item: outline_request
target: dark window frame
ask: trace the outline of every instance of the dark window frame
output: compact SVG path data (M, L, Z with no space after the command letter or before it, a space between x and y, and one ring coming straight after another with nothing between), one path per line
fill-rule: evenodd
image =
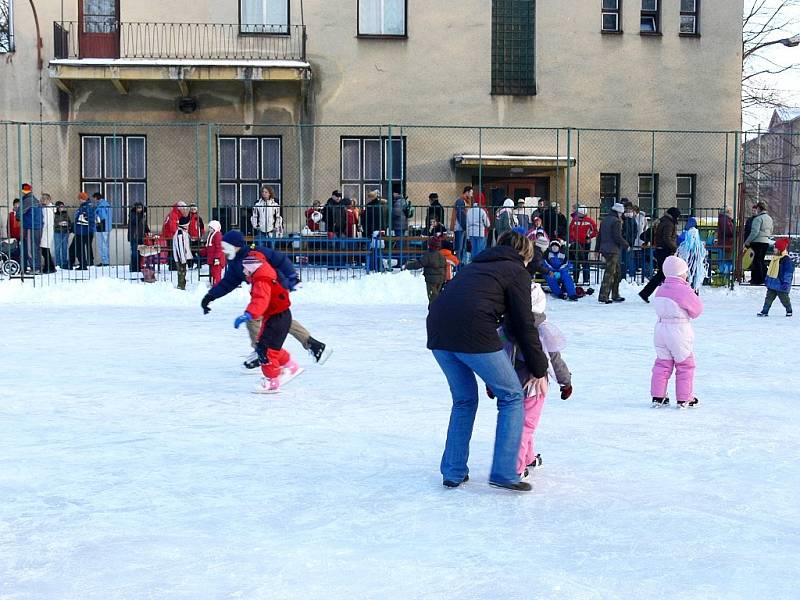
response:
M148 205L148 142L146 134L111 134L88 133L79 135L80 153L80 188L84 192L87 185L99 185L103 197L107 199L107 191L108 185L122 185L122 205L112 205L112 226L126 226L128 222L128 214L130 207L128 190L130 184L144 184L145 200L143 204ZM88 138L96 138L100 140L100 177L85 177L84 172L84 141ZM106 176L106 139L122 139L122 177L115 178ZM128 139L144 139L144 178L129 177L128 158ZM117 213L114 208L121 210L121 219L116 219Z
M280 205L280 212L283 213L284 181L284 149L283 138L282 134L268 135L238 135L218 134L216 148L216 164L217 194L216 205L217 209L232 209L235 216L230 226L239 226L239 216L242 209L250 209L257 200L259 195L248 204L244 204L242 196L242 185L257 185L259 190L258 195L263 186L270 186L274 192L277 185L279 191L275 195L276 199ZM241 177L241 142L244 139L258 140L258 179L249 179ZM279 161L280 177L265 179L263 169L263 143L264 139L279 140ZM235 140L236 147L235 166L235 178L223 178L220 173L220 145L222 140ZM236 202L232 204L220 204L220 190L223 185L236 185Z
M491 35L491 95L526 96L535 96L537 91L535 67L536 63L536 0L492 0ZM524 26L529 26L529 31L521 31ZM523 16L523 7L527 13Z
M659 186L659 173L648 173L639 173L637 177L637 198L640 209L653 218L658 210ZM643 194L641 191L641 178L652 178L652 192ZM648 204L642 200L647 199Z
M639 34L645 36L661 36L662 34L661 10L662 4L662 0L654 0L656 3L656 10L644 9L644 2L647 0L641 0L640 23L640 27ZM642 28L642 22L646 19L650 19L654 19L654 31L646 30Z
M287 36L291 35L291 0L286 0L287 10L287 19L285 27L286 31L271 31L243 30L243 26L252 27L255 25L246 25L242 23L242 3L247 0L238 0L238 34L241 36Z
M344 197L352 197L345 193L345 189L349 189L357 185L359 186L359 195L358 204L364 207L367 194L370 189L379 189L382 198L391 199L391 192L404 193L406 189L407 173L407 151L408 145L406 136L391 136L391 142L400 141L402 146L401 179L392 178L392 190L388 189L389 180L387 176L388 146L389 136L385 135L378 136L360 135L341 135L339 142L340 165L339 170L340 190ZM369 179L365 177L364 166L365 160L364 141L380 141L381 151L381 179ZM359 141L359 178L345 178L343 173L344 163L343 147L345 141L355 141Z
M4 35L5 41L0 44L0 54L8 54L16 52L15 51L14 20L14 15L13 0L7 0L7 5L8 11L6 28L2 30L3 36L0 36L0 40Z
M605 8L604 3L605 5L606 0L601 0L601 33L606 34L619 34L623 33L622 24L622 6L623 0L616 0L617 6L615 9ZM617 20L617 27L614 29L605 29L605 17L608 15L615 15Z
M602 213L610 211L611 207L615 202L619 202L621 197L621 173L616 173L600 172L600 192L599 196L600 212ZM603 190L603 182L604 178L609 178L614 181L615 193L612 195L605 194Z
M680 6L679 25L679 37L700 37L700 16L701 0L694 0L695 4L695 11L686 11L682 10L682 6ZM690 17L688 16L694 17L694 32L685 32L681 31L683 17Z
M356 0L356 6L357 10L356 19L356 37L366 39L389 39L387 40L398 39L403 40L408 38L408 30L409 26L408 21L408 0L403 0L404 4L404 10L403 33L399 34L371 33L362 33L360 27L360 12L362 0Z
M697 187L697 174L683 173L678 173L676 176L676 206L680 209L682 214L693 214L696 203ZM678 178L689 178L691 185L691 192L688 194L683 194L678 191ZM688 201L689 205L686 211L682 206L681 201Z

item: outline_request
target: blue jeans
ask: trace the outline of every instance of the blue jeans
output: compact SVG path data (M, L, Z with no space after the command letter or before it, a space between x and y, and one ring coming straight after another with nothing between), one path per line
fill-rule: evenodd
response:
M110 265L109 245L110 237L110 232L97 232L96 235L98 252L100 256L100 261L102 265Z
M486 248L486 238L483 236L478 237L474 236L470 236L471 250L471 260L474 260L475 257Z
M370 240L369 248L366 257L366 272L369 273L373 271L384 272L383 257L383 252L385 241L374 238Z
M453 352L442 350L433 350L434 357L444 373L449 385L453 401L446 442L440 468L444 480L461 482L469 472L467 464L469 453L469 446L478 405L478 388L476 374L492 389L497 398L498 413L493 461L489 481L505 484L519 482L520 477L516 470L524 417L523 390L507 354L503 351L474 354Z
M62 269L66 269L70 268L68 256L68 247L69 233L61 233L57 232L54 234L55 256L56 265Z
M465 239L464 230L456 230L454 233L454 252L460 263L464 260Z

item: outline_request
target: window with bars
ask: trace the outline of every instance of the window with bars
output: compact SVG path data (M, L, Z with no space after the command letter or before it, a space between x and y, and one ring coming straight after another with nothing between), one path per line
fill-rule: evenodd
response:
M660 23L660 4L659 0L641 0L640 34L657 34L661 32Z
M391 137L391 169L389 165L390 158L389 154L390 146L388 137L341 137L341 190L343 197L349 197L356 205L364 204L367 194L374 190L379 192L382 197L387 198L391 197L388 180L391 174L392 186L391 192L403 193L405 189L406 137Z
M638 174L638 204L641 210L650 216L654 215L658 205L658 198L659 176L657 173Z
M700 0L681 0L680 5L680 20L679 31L680 35L685 35L690 36L699 34L699 6Z
M278 202L282 201L282 136L219 136L217 157L218 169L218 206L235 208L232 214L239 214L239 209L253 206L259 200L261 187L265 185L272 188Z
M370 37L374 36L385 37L407 37L407 0L358 0L357 13L358 35Z
M491 93L497 95L536 95L535 74L535 0L492 0L492 72Z
M14 52L13 20L13 4L12 0L0 0L0 54Z
M600 173L600 212L603 213L610 211L613 204L619 202L620 196L620 173Z
M694 212L696 192L696 174L678 174L676 178L676 205L683 215L690 215Z
M147 141L145 135L103 135L81 134L81 189L90 195L100 192L113 208L112 220L115 226L127 224L128 208L137 202L147 205Z
M621 4L622 0L602 0L601 7L601 31L605 33L621 33Z
M275 34L284 35L289 33L290 15L290 9L289 0L240 0L240 32L251 34Z

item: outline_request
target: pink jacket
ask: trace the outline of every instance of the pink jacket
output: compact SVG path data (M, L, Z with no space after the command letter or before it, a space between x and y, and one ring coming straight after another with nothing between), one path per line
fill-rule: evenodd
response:
M658 289L653 302L658 318L655 328L654 337L654 343L658 358L683 362L693 353L694 332L689 320L699 317L703 310L703 303L686 281L678 277L667 277L665 281Z

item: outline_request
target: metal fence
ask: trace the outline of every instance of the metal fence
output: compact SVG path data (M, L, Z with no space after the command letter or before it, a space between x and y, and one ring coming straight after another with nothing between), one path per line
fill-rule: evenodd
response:
M100 193L110 202L113 216L109 234L109 266L37 276L35 282L86 278L100 275L139 279L130 273L129 211L137 201L147 206L149 227L156 234L176 201L196 205L199 218L220 221L224 230L238 228L256 242L252 208L267 186L279 205L267 212L274 221L260 224L265 240L290 255L305 279L353 277L398 267L424 251L430 227L429 194L438 194L447 231L454 230L454 201L468 185L493 221L507 197L519 208L531 212L539 200L555 205L568 221L578 205L584 205L598 222L614 203L627 198L651 219L672 205L699 218L712 258L711 281L733 281L729 263L736 261L750 202L756 197L747 177L746 136L736 132L684 132L550 128L434 127L387 125L264 125L197 123L0 122L0 233L7 237L7 218L23 182L32 184L36 197L49 194L53 202L63 201L73 212L79 192ZM729 208L735 224L734 239L717 239L717 218ZM336 189L349 201L338 216L328 216L323 207ZM155 269L171 277L168 242L153 239L164 247ZM591 254L592 279L596 281L603 263ZM647 260L640 260L634 277L648 276ZM562 237L571 245L569 227ZM277 231L274 215L282 217ZM194 269L194 278L206 271Z

